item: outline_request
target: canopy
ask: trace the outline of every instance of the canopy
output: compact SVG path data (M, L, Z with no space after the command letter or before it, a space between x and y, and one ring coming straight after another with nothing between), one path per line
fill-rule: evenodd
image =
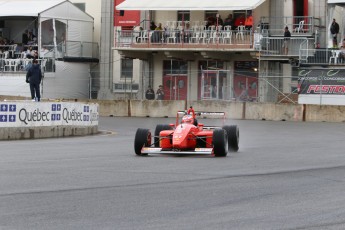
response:
M266 0L219 0L215 1L203 0L173 0L169 1L161 0L125 0L125 1L116 6L116 10L149 10L172 11L184 10L193 11L228 10L250 10L254 9L264 2Z
M67 0L9 0L0 0L0 17L13 16L27 16L36 17L42 12L49 9L54 6L63 2Z

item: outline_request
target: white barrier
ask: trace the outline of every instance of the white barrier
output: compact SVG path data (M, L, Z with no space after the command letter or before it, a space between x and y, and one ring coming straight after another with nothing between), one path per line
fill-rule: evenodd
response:
M98 125L98 105L96 104L73 103L59 102L32 102L15 101L11 102L0 102L0 127L31 127L54 126L93 126Z
M20 101L4 101L0 103L0 139L15 139L38 138L83 135L98 133L99 112L99 108L98 104L62 102L42 102Z

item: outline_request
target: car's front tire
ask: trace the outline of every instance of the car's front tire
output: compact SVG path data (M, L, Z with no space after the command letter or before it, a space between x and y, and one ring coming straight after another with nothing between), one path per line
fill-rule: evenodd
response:
M229 126L223 126L223 129L227 132L228 140L228 145L229 151L236 152L239 150L239 129L237 125L231 125Z
M138 128L136 132L134 143L134 147L136 155L143 156L148 154L142 154L141 151L143 147L149 147L151 144L151 132L147 129Z
M215 129L213 132L213 139L214 155L217 157L224 157L227 155L228 151L228 145L227 140L228 140L226 131L223 129Z

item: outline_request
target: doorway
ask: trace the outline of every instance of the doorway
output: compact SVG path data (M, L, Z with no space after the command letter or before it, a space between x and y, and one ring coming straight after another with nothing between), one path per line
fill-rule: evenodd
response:
M172 74L168 74L164 76L163 77L163 85L164 91L165 97L164 95L164 100L186 100L187 98L187 75Z

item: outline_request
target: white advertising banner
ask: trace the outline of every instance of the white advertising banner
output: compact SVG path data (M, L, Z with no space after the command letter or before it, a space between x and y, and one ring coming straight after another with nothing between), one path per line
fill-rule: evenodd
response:
M29 102L17 101L0 102L0 127L29 127L52 126L97 126L99 118L98 104L77 103L61 102L35 102L27 101Z

